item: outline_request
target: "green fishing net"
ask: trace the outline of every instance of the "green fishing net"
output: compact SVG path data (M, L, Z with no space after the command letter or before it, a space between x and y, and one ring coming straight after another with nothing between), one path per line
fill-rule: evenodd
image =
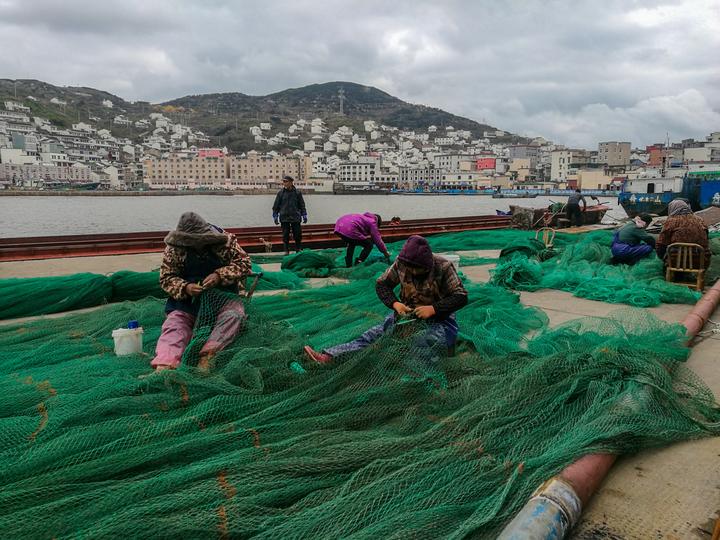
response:
M656 306L662 303L693 304L700 298L702 293L665 281L662 261L653 254L632 266L621 264L615 265L611 264L612 255L610 249L612 234L607 230L581 235L558 234L555 238L553 256L548 259L548 251L537 241L520 238L503 249L504 257L491 272L493 283L517 290L532 291L543 289L557 289L570 292L577 297L640 307Z
M636 311L619 312L608 318L575 320L551 329L542 311L521 306L515 293L494 285L468 283L469 305L457 313L462 337L454 357L445 350L431 350L432 363L419 367L416 337L424 324L384 337L369 348L327 365L315 365L302 357L304 343L320 348L353 339L388 313L374 293L372 280L355 280L345 284L252 298L245 328L230 346L217 354L209 370L197 369L197 354L223 304L237 297L213 291L203 293L194 336L179 370L151 374L149 364L164 316L162 299L115 303L93 312L0 327L0 460L0 529L14 538L477 538L493 538L540 484L582 455L597 452L625 453L719 433L720 413L711 391L685 366L684 328ZM144 354L115 357L111 332L134 318L144 327Z

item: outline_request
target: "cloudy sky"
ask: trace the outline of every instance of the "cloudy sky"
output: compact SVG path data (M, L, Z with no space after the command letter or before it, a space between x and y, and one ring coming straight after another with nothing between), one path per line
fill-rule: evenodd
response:
M703 136L720 128L720 0L591 0L480 0L423 2L419 0L287 0L243 1L221 0L0 0L0 78L34 78L57 84L92 86L126 98L160 101L193 93L233 91L259 95L312 83L344 80L375 86L405 100L438 107L524 135L540 135L571 146L596 147L597 140L630 140L636 146L664 140L667 131L672 139Z

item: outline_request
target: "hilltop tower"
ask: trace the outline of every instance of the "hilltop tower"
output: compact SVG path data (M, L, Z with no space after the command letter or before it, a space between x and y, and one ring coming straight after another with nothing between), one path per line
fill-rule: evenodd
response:
M339 113L340 115L344 115L344 105L345 95L344 88L340 87L340 88L338 92L339 105L340 103Z

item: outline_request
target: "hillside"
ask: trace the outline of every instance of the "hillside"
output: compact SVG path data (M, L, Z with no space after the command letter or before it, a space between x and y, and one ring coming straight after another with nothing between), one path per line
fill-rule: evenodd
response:
M289 89L264 96L252 96L238 92L191 95L158 104L143 102L129 102L118 96L96 89L84 87L62 87L35 80L18 80L0 79L0 101L15 98L31 108L33 114L47 118L56 125L67 127L78 121L89 122L96 126L111 129L114 134L140 141L149 131L128 127L120 128L112 124L112 119L120 113L134 121L146 117L153 111L161 112L175 121L184 123L209 135L213 145L226 146L231 150L244 151L252 148L267 150L262 144L256 144L249 132L249 127L264 122L272 122L272 133L284 130L299 118L310 120L318 116L326 122L331 131L344 124L362 132L362 121L369 120L403 129L424 130L432 124L441 128L451 125L455 128L470 131L478 138L486 131L496 128L436 108L408 103L376 88L349 82L332 82ZM338 94L341 89L344 93L344 116L339 113L340 106ZM112 109L102 105L104 99L113 103ZM53 98L60 100L65 104L51 103ZM288 149L299 147L295 144L287 144ZM511 135L504 140L516 139Z
M197 122L205 122L209 130L215 127L218 116L232 117L240 122L256 123L260 121L269 121L285 127L300 117L309 120L317 115L330 124L331 129L337 125L347 124L352 125L354 121L372 120L403 129L420 130L434 124L440 128L451 125L457 129L469 130L479 138L486 130L496 130L494 127L452 114L437 108L407 103L376 88L349 82L333 82L290 89L264 96L252 96L236 93L210 94L187 96L161 104L191 110ZM344 93L344 117L339 114L340 104L338 95L341 88Z

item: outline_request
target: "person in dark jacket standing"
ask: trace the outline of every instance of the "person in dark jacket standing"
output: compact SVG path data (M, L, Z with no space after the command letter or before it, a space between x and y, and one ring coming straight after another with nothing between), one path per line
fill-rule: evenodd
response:
M454 346L459 330L454 313L468 303L468 295L452 263L444 258L433 254L429 244L425 238L415 235L407 240L396 260L376 281L376 295L392 311L383 322L371 328L355 340L318 351L309 346L304 347L305 354L312 360L321 364L329 363L339 356L361 350L371 345L384 335L393 332L401 318L412 316L427 322L426 330L417 337L413 357L427 368L432 368L438 360L436 353L438 347L447 348ZM399 299L394 292L399 285L400 291Z
M294 178L290 176L284 176L282 181L283 187L278 193L273 205L273 219L276 225L280 224L282 228L283 239L285 254L289 254L289 243L291 230L294 240L297 253L302 249L301 244L302 236L301 227L301 223L307 223L307 213L303 197L301 192L294 187Z
M570 222L570 226L583 226L583 217L582 213L586 210L587 204L585 199L580 189L576 189L575 192L570 195L566 204L566 211L567 217ZM582 211L581 211L579 203L582 202Z

